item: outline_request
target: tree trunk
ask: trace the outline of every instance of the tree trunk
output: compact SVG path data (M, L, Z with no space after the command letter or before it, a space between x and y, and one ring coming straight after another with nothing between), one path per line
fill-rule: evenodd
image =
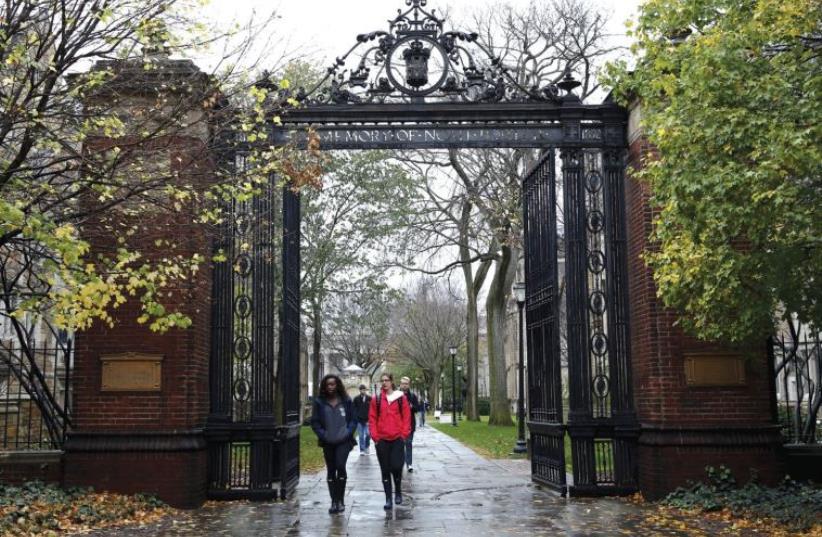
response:
M466 326L467 352L466 360L467 378L467 396L466 419L472 421L480 421L477 402L478 394L478 368L479 364L478 355L479 327L478 329L478 309L476 296L469 290L467 297Z
M309 358L308 339L305 330L305 324L301 324L300 343L300 372L299 376L300 380L300 421L302 424L305 420L305 410L308 394L308 386L310 382L309 366L310 362ZM277 386L281 386L278 382Z
M439 403L439 382L440 378L439 376L439 372L433 377L431 382L429 403L430 403L432 408L436 409L436 408Z
M490 387L491 403L489 425L513 426L507 388L507 375L504 343L506 307L507 301L516 272L518 255L518 249L504 244L501 249L501 258L496 261L496 269L486 301Z
M312 355L313 359L312 372L313 394L315 398L318 394L320 375L321 345L322 341L322 321L321 310L316 304L312 309L312 322L313 326L312 343Z
M479 329L478 306L478 297L492 261L483 261L479 268L470 285L466 275L467 302L466 311L466 331L467 353L466 360L467 364L468 386L467 398L468 402L468 407L465 418L472 421L480 421L478 409L478 380L479 358Z
M478 409L479 328L478 309L478 297L488 272L491 262L487 260L482 261L476 275L474 275L469 244L469 228L472 209L473 205L469 202L465 202L461 213L459 247L467 299L466 308L466 371L467 377L466 410L466 419L470 421L480 421ZM497 249L492 245L492 251Z

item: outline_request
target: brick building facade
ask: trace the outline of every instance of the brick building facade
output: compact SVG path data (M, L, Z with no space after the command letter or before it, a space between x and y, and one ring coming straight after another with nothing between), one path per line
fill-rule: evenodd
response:
M745 349L727 349L686 336L675 324L676 313L664 307L658 298L651 271L642 260L642 252L654 247L650 238L655 210L651 204L649 186L630 178L630 170L640 169L655 152L639 128L641 107L637 104L630 110L629 135L629 171L626 186L630 316L633 384L636 409L642 431L639 440L639 480L641 492L650 498L657 498L690 480L704 480L706 465L726 465L740 481L747 478L751 469L755 469L763 480L773 482L780 476L777 453L781 443L779 429L771 410L772 391L764 335L761 344ZM722 379L732 367L740 370L726 380Z
M129 493L152 492L174 506L193 507L203 503L206 493L206 445L203 429L209 409L209 369L211 309L211 263L202 263L198 272L176 283L162 300L167 310L184 312L192 321L190 328L157 333L137 321L141 313L139 299L130 298L116 310L113 327L101 322L76 335L76 359L73 373L74 419L65 447L65 483ZM164 210L161 203L144 212L121 214L111 211L85 222L82 232L95 252L112 252L119 245L127 227L135 225L138 232L128 237L127 246L150 259L198 254L208 260L212 247L211 233L207 225L195 223L199 208L190 200L176 211ZM202 192L214 179L209 136L209 109L194 107L187 115L190 125L154 139L138 148L143 159L173 180ZM190 62L160 57L155 71L135 85L128 78L131 69L142 69L142 60L117 66L114 88L95 97L102 99L117 98L125 111L152 105L152 98L169 106L176 100L193 100L186 92L207 86L205 76ZM88 151L104 151L125 141L101 137L87 141ZM135 380L145 366L160 369L155 384ZM112 380L105 379L105 368L110 369ZM125 82L116 85L119 76Z

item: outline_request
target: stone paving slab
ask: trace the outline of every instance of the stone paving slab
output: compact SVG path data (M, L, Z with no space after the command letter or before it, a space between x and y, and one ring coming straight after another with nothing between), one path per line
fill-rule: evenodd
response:
M689 535L666 527L650 529L642 523L648 513L643 508L618 499L567 499L531 483L529 461L488 461L450 437L430 427L417 430L414 443L414 472L404 476L405 504L387 512L382 509L384 499L376 455L359 456L356 448L349 459L346 512L336 515L328 515L329 500L323 472L302 476L296 497L286 502L257 503L245 502L212 502L206 506L144 527L112 529L91 533L96 536L124 537L255 536L369 536L446 535L450 537L571 535L576 536L621 535Z

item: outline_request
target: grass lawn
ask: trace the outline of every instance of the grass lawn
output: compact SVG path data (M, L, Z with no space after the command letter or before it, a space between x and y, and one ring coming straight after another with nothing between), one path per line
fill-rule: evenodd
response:
M301 473L312 473L324 469L325 466L322 449L317 445L317 438L310 426L302 426L300 432L300 469ZM237 461L237 464L241 467L247 464L250 453L250 443L239 443L233 445L233 459Z
M483 457L495 459L522 459L524 455L512 453L517 437L517 427L488 426L488 416L481 416L481 422L459 421L457 428L449 423L442 423L435 420L431 417L426 419L426 425L430 425L456 439L471 448ZM310 473L322 470L325 466L322 450L317 444L316 436L309 426L302 426L300 433L300 465L301 473ZM565 447L565 465L568 472L572 471L570 438L566 435L564 439ZM512 417L515 424L517 417Z
M524 456L512 453L517 437L517 427L488 426L488 416L481 416L481 422L465 421L460 421L456 428L450 423L443 423L433 420L426 420L426 424L430 424L440 431L458 440L486 458L509 458L513 459L524 458ZM572 468L570 439L566 434L565 439L565 458L566 470L570 472ZM516 416L512 418L516 425Z
M488 416L481 416L481 422L468 421L464 420L458 422L458 426L454 427L451 423L443 423L433 420L426 420L426 425L431 425L440 431L456 439L469 447L484 457L496 459L507 458L517 459L525 456L512 453L517 437L517 427L493 426L488 425Z
M310 426L302 426L300 432L300 473L312 473L321 470L325 467L322 450L317 443L317 437Z

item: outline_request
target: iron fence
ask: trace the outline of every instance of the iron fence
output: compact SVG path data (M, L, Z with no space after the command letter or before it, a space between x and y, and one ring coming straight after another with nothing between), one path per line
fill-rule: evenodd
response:
M822 403L822 365L819 360L822 353L822 343L819 330L794 320L782 326L776 335L771 338L771 349L773 363L776 400L776 412L786 444L815 444L822 441L820 410Z
M53 342L49 345L33 342L23 345L13 340L0 340L0 450L10 451L53 450L62 448L69 419L71 399L69 386L71 365L71 341Z

